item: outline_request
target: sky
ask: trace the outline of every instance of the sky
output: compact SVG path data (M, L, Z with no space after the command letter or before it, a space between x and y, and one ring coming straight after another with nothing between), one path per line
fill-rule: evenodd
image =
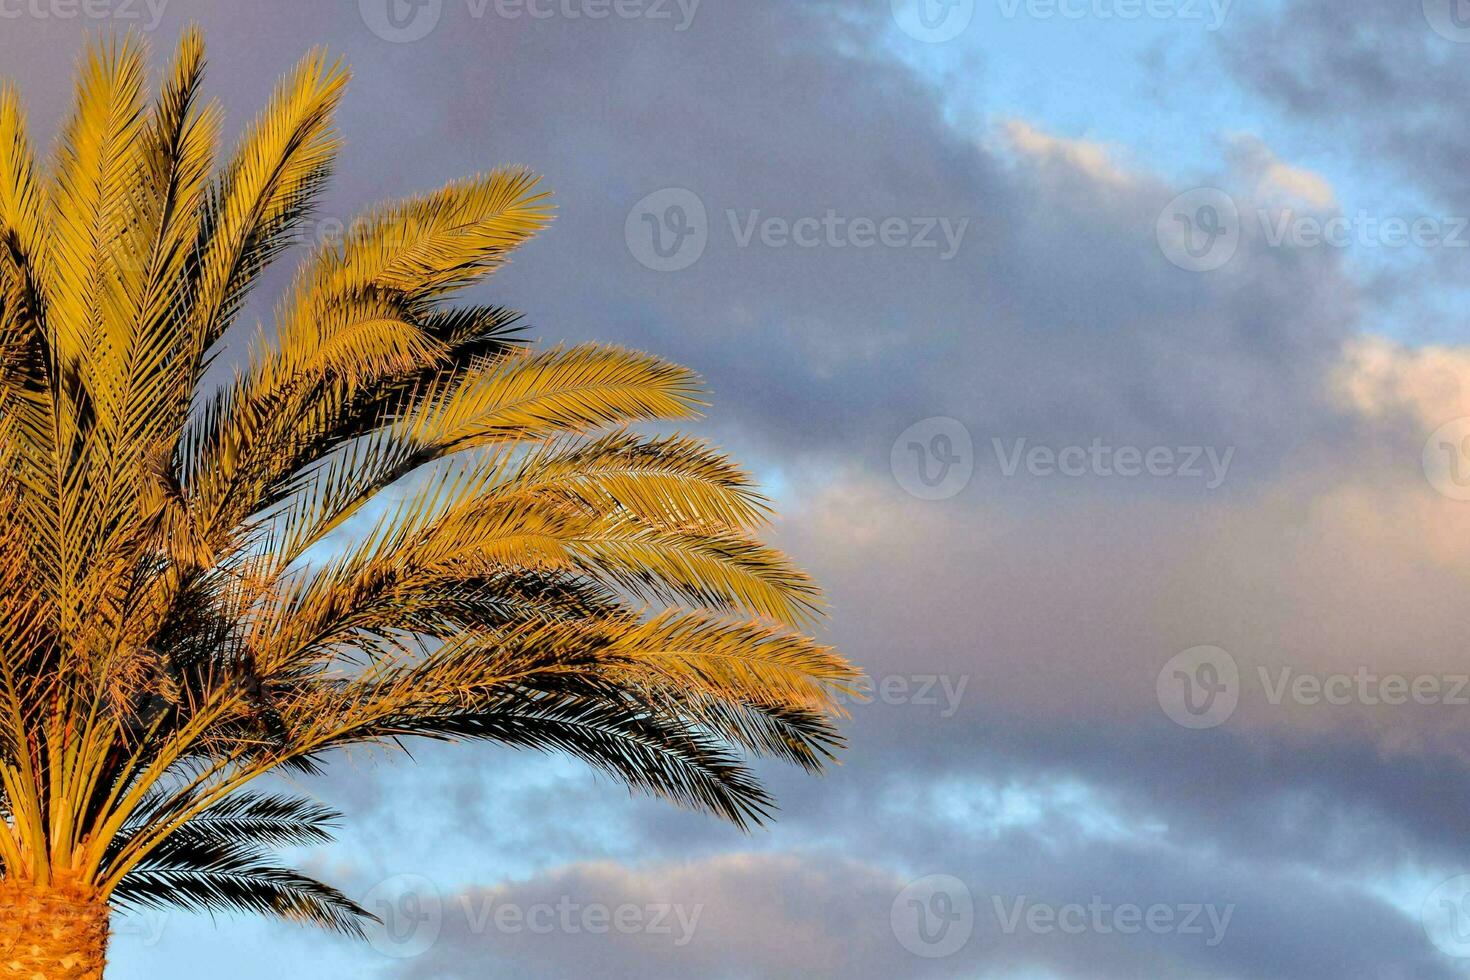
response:
M188 21L202 23L210 45L211 84L237 132L306 49L323 44L355 70L339 122L347 145L314 227L503 163L532 166L556 193L559 218L482 292L525 311L538 339L615 341L692 365L709 381L715 404L698 428L754 468L780 505L775 538L828 588L833 614L823 634L869 673L874 697L851 707L843 765L821 778L762 768L783 807L776 824L751 834L629 794L572 762L487 747L421 748L412 760L360 754L297 786L347 815L337 843L290 856L385 916L366 944L264 921L157 913L117 921L109 977L250 980L302 975L407 980L512 978L993 978L997 980L1448 978L1470 976L1470 668L1463 642L1470 571L1470 134L1462 97L1470 80L1470 3L1443 0L0 0L0 72L20 84L38 132L55 130L87 31L143 30L161 62Z

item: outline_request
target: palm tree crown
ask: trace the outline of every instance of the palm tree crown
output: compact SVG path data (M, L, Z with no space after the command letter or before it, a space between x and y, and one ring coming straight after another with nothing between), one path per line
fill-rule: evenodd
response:
M640 435L638 424L695 418L702 401L696 376L649 355L603 346L530 348L515 313L495 305L445 305L451 295L484 279L551 217L533 175L501 170L372 212L310 254L245 361L222 383L204 377L262 270L300 233L339 147L331 122L347 73L316 53L289 75L216 176L217 107L202 103L203 42L187 31L153 101L145 100L146 51L134 37L92 43L81 63L75 106L46 173L37 166L15 90L0 89L0 880L0 907L30 901L249 910L356 932L366 912L340 892L272 861L273 847L324 840L336 814L309 800L245 788L270 771L314 772L334 751L360 743L395 746L408 737L484 741L571 753L634 787L751 826L773 806L742 760L767 755L819 771L840 743L832 723L858 676L838 655L803 634L822 614L818 589L782 555L755 539L770 510L742 470L694 437ZM97 964L45 976L101 976Z

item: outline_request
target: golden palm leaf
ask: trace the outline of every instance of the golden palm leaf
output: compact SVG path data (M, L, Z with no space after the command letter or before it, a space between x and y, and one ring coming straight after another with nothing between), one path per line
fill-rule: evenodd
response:
M144 98L146 50L134 37L92 44L81 65L75 106L48 174L36 165L15 90L0 89L0 807L0 907L16 889L100 906L164 904L273 913L353 932L365 913L345 895L273 863L271 848L323 839L335 815L302 801L253 794L246 784L282 767L311 772L350 745L398 746L404 739L481 740L576 755L629 784L747 825L767 818L772 804L742 760L766 754L819 771L841 744L834 723L859 676L845 660L802 633L823 615L820 591L789 559L757 540L772 511L747 474L712 447L687 435L643 436L632 426L697 418L705 400L695 374L647 354L600 345L530 349L511 310L446 304L453 295L491 274L551 219L546 195L525 170L496 171L372 212L311 255L231 381L200 387L250 289L310 212L338 148L332 120L347 73L316 52L286 79L219 175L213 175L220 114L201 102L204 42L189 30L151 103Z

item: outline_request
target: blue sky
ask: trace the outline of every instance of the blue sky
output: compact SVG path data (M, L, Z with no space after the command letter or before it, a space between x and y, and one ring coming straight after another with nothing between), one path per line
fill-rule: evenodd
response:
M827 586L835 612L825 634L871 673L878 696L853 710L844 765L823 779L763 768L784 809L776 825L751 836L628 794L569 762L480 747L345 758L326 777L294 784L345 813L340 841L292 857L362 900L383 903L396 930L363 945L285 925L172 913L119 920L109 977L253 980L285 974L417 980L499 977L1211 978L1449 978L1469 975L1470 730L1460 703L1470 504L1442 452L1470 431L1470 356L1464 271L1470 248L1465 92L1470 61L1434 0L1235 0L1218 25L1206 0L1154 0L1164 16L1119 19L1129 0L977 0L969 27L941 44L906 34L890 0L703 0L689 16L571 17L580 0L544 0L545 18L463 0L398 7L411 39L385 21L385 0L234 3L168 0L157 23L138 3L70 19L42 0L0 23L0 66L19 81L43 132L62 115L85 28L143 26L160 57L190 19L207 28L213 84L236 130L307 47L323 43L354 66L340 173L320 208L328 221L505 162L541 170L559 197L559 220L484 291L527 312L538 339L609 340L670 356L705 373L716 399L700 429L765 475L784 513L774 536ZM671 269L633 231L668 217L667 201L700 206L702 252L675 251ZM1171 238L1181 216L1204 228L1199 187L1222 190L1241 218L1230 239ZM1382 221L1426 222L1438 243L1392 245ZM857 247L853 221L892 221L899 245ZM794 244L797 228L831 213L849 237ZM586 909L630 909L636 929L589 928ZM1419 679L1433 696L1394 705L1383 678ZM494 918L495 909L558 917L545 933ZM943 223L958 234L952 254L917 242ZM1350 235L1342 249L1310 240L1335 219ZM269 318L268 289L244 318Z

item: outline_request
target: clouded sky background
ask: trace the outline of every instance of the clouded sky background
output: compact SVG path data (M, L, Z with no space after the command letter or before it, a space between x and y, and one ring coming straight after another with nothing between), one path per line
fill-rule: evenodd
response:
M483 168L521 162L547 175L560 217L487 291L526 312L541 339L616 341L689 363L709 379L716 406L702 429L755 468L782 506L778 537L831 591L830 638L872 674L876 698L854 708L846 764L820 781L772 768L782 819L753 836L625 793L572 764L490 748L421 751L417 762L355 756L306 789L348 814L341 841L299 859L388 918L369 945L260 922L157 914L119 921L110 977L245 980L299 976L448 980L490 977L1200 978L1235 980L1470 977L1470 660L1464 647L1470 572L1470 126L1470 8L1453 0L0 0L0 69L23 87L37 131L55 131L85 31L145 29L160 62L190 19L207 28L214 88L238 130L307 48L321 43L350 62L356 77L340 119L347 147L315 228Z

